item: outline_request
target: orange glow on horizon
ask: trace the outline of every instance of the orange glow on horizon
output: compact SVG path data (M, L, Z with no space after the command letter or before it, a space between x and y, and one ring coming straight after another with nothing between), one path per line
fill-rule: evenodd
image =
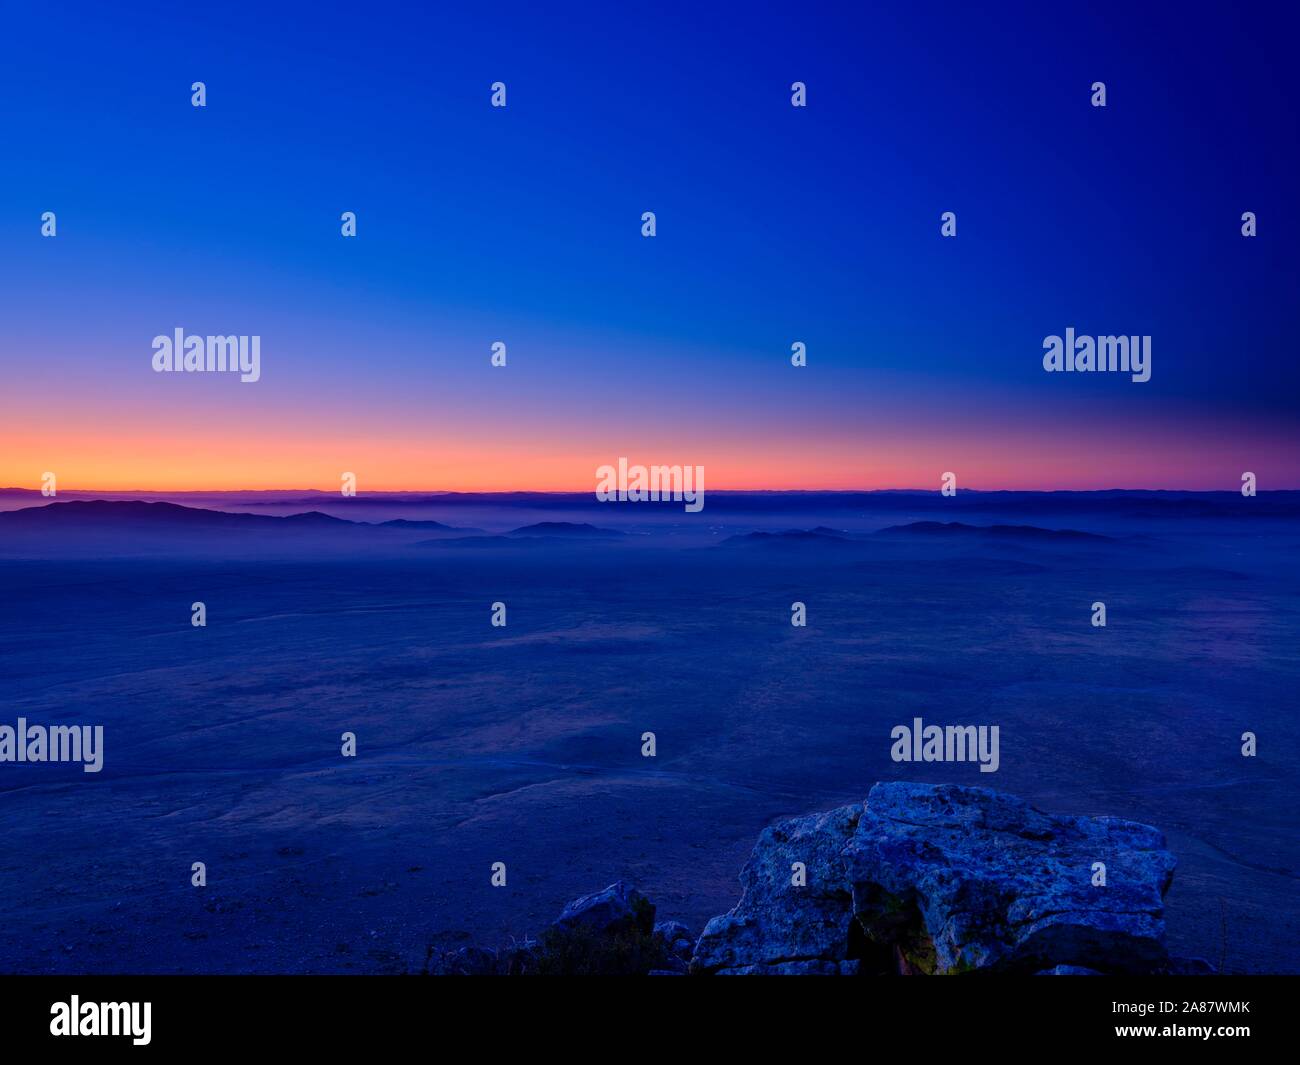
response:
M1292 454L1284 434L1256 426L1251 440L1225 448L1225 440L1203 436L1192 450L1180 434L1152 432L1139 448L1131 438L1106 437L1079 448L1072 436L1050 437L1018 425L947 427L947 432L866 425L850 434L828 426L818 433L777 428L756 438L705 426L651 431L630 426L623 432L577 424L565 428L563 444L548 432L516 424L500 431L444 424L437 433L406 424L347 423L325 427L286 420L231 429L227 420L155 416L143 427L139 416L105 412L91 424L69 411L57 411L63 424L38 424L29 408L0 431L0 487L39 488L45 471L55 473L59 491L120 492L338 491L345 471L356 474L358 492L595 492L597 468L626 456L630 464L704 466L706 491L936 489L944 471L956 471L958 487L984 490L1197 489L1240 487L1240 470L1253 468L1270 488L1297 488L1295 468L1257 469L1259 454Z

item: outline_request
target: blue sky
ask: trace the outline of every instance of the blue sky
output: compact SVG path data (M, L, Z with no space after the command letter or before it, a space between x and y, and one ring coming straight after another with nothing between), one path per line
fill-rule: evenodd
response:
M73 433L43 396L107 437L150 416L260 434L274 451L288 434L373 441L391 429L393 464L410 463L429 425L446 427L430 446L486 453L502 420L512 454L570 454L584 472L592 455L677 446L757 485L774 426L811 470L801 483L852 486L856 448L868 487L910 485L944 455L984 447L987 486L1083 486L1067 455L1101 433L1113 441L1100 476L1108 485L1215 487L1231 468L1270 468L1274 487L1300 487L1295 346L1297 138L1293 16L1125 8L1062 12L1039 5L866 7L493 6L489 12L327 4L185 13L163 4L107 9L61 4L4 8L0 189L0 358L34 461ZM268 371L255 391L205 390L148 376L149 338L179 324L195 332L261 333ZM1081 333L1152 334L1152 381L1044 374L1041 338L1073 326ZM509 383L484 380L488 343L509 341ZM1233 446L1241 450L1198 484L1182 465L1206 468ZM58 212L59 239L38 239L43 210ZM339 238L341 211L358 212L358 240ZM792 340L808 343L808 369L788 367ZM432 488L418 462L392 482ZM957 212L958 238L938 236L943 210ZM1259 237L1240 236L1241 211L1257 212ZM809 107L790 107L792 81L807 82ZM507 83L508 107L489 107L490 83ZM188 106L192 81L207 83L208 107ZM1092 81L1107 82L1108 107L1089 106ZM639 237L643 210L657 212L658 236ZM1020 454L1032 473L999 475ZM522 487L554 479L522 469ZM993 438L1014 422L1015 448Z

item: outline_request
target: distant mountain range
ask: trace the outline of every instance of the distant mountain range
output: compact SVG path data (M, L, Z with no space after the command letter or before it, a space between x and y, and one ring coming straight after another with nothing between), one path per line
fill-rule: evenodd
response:
M515 536L560 536L568 538L615 538L625 536L621 531L596 527L588 523L553 522L549 521L532 524L514 530L508 535Z
M794 529L777 532L759 531L731 536L725 539L720 546L741 544L770 545L786 543L814 543L820 541L852 542L853 538L847 534L822 526L807 530Z
M403 528L468 533L481 532L476 529L454 527L435 521L411 521L402 519L373 523L340 518L318 511L310 511L284 516L252 514L186 506L167 502L88 500L71 500L9 511L0 512L0 528L71 527L77 526L106 528L138 525L153 527L172 526L191 529L268 529L292 527L356 527Z
M996 524L987 526L979 526L958 522L919 521L903 525L891 526L876 532L874 536L933 536L954 538L975 537L998 540L1075 541L1087 541L1106 542L1114 539L1107 536L1070 529L1048 529L1036 526Z
M906 524L891 526L873 532L856 535L822 526L807 530L792 529L780 532L759 531L728 537L722 544L754 544L761 545L814 543L865 543L878 538L891 539L934 538L953 541L976 540L1013 543L1019 541L1042 542L1111 542L1112 537L1070 529L1049 529L1036 526L999 524L983 526L954 522L918 521Z
M943 497L935 490L708 492L704 513L734 516L747 513L786 514L829 512L850 514L899 512L954 513L988 512L1029 517L1093 514L1135 519L1151 518L1300 517L1300 490L1263 491L1249 499L1235 491L1201 491L1127 490L1027 492L959 490L954 497ZM195 506L347 508L368 506L397 507L524 507L531 510L570 511L591 509L595 492L571 493L508 492L488 493L362 493L354 497L312 490L223 492L139 492L107 493L67 490L59 492L65 500L176 500ZM42 501L38 489L0 488L0 501ZM640 513L680 512L680 502L644 502L636 504Z
M1041 514L1042 525L997 520L1035 502L1029 494L985 493L977 498L1002 498L1003 507L988 514L992 521L938 520L923 516L938 512L970 518L985 512L981 503L958 505L935 494L870 493L872 501L888 500L886 507L850 512L826 509L827 499L840 500L847 494L819 493L821 512L811 507L805 518L844 522L849 528L809 522L810 528L770 529L775 521L791 519L789 496L751 493L738 509L711 506L701 516L655 515L640 504L607 509L583 496L584 514L607 514L628 528L611 528L588 521L544 520L502 529L507 521L537 512L535 499L471 511L501 532L425 518L362 520L360 515L384 517L381 506L348 518L316 509L280 515L185 505L170 501L62 499L0 513L0 556L29 558L75 556L90 557L175 555L226 557L309 557L311 553L392 555L434 549L534 550L622 543L663 547L781 549L791 559L822 550L881 559L881 552L921 550L951 560L991 554L1001 561L1033 551L1099 550L1122 544L1127 549L1148 549L1189 520L1240 521L1275 518L1294 508L1300 518L1300 493L1277 493L1275 499L1183 499L1189 510L1161 510L1157 518L1133 522L1132 506L1176 506L1175 502L1111 493L1071 494L1074 510ZM1255 527L1262 534L1287 536L1286 524L1271 522ZM886 519L915 515L920 519L885 526ZM317 497L320 506L337 507L338 499ZM906 498L906 516L893 508L894 501ZM814 494L798 495L806 505Z
M435 520L396 519L377 522L356 521L315 510L282 516L218 510L158 501L122 500L71 500L0 512L0 549L29 555L51 549L83 549L112 553L154 553L181 550L207 551L244 544L287 551L297 543L304 547L334 549L363 547L402 548L433 545L475 547L544 545L557 542L623 539L626 533L582 523L548 521L522 526L501 534L487 535L482 529L449 525ZM410 539L411 535L445 534L437 539Z

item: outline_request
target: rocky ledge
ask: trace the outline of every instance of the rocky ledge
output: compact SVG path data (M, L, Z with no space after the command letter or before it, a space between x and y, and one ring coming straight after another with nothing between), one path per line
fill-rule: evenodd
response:
M655 906L622 882L571 903L542 938L499 953L468 947L431 964L433 972L713 974L726 975L930 975L981 972L1064 975L1089 974L1207 972L1207 963L1170 958L1165 945L1163 901L1177 863L1156 828L1115 818L1048 815L1009 794L963 786L881 783L872 788L865 802L780 822L764 830L741 874L742 896L732 911L709 921L698 941L678 922L655 923Z

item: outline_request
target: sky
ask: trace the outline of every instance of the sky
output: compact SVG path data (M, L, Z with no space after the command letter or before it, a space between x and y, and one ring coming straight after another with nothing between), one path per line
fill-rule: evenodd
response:
M933 488L952 470L961 489L1236 488L1248 469L1264 488L1300 488L1300 372L1296 362L1298 98L1292 55L1295 15L1170 7L1018 5L553 5L335 5L326 3L182 10L165 4L0 6L0 486L37 487L46 470L66 489L336 488L345 470L365 490L594 490L596 466L617 462L704 465L709 489ZM1043 372L1043 338L1065 332L1152 336L1152 379ZM152 371L153 337L185 332L261 336L261 380ZM357 237L340 236L341 212L357 213ZM941 212L956 212L957 237L940 236ZM1258 237L1241 236L1242 212L1256 212ZM791 107L792 82L807 84L807 107ZM192 82L206 83L207 107L191 107ZM490 106L494 81L507 84L507 107ZM44 211L57 214L57 237L40 236ZM507 344L507 366L489 365L493 342ZM793 342L806 344L808 366L790 366ZM642 212L656 212L657 235L641 236ZM1107 107L1090 105L1096 80L1107 84Z

